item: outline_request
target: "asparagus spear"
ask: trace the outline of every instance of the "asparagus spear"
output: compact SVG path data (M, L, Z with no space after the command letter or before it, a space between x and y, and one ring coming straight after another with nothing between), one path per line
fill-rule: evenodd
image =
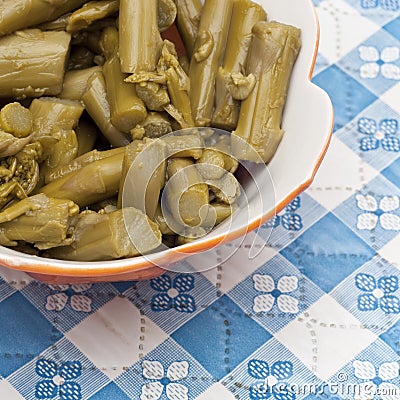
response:
M191 82L193 83L190 91L190 98L193 118L197 126L206 126L210 124L211 120L214 103L215 85L215 79L219 65L222 64L232 12L233 0L205 0L201 15L200 23L194 51L191 61L189 77Z
M45 194L49 197L65 199L68 199L78 204L81 208L116 195L118 191L120 182L123 158L123 154L116 154L116 155L99 160L83 166L81 169L72 172L60 178L53 181L40 189L40 192Z
M33 129L38 136L49 133L55 129L60 130L64 129L69 130L73 129L76 127L84 109L82 105L79 101L74 101L66 99L61 99L53 97L41 97L43 98L33 100L29 109L33 117Z
M64 69L67 55L69 51L70 37L69 33L53 31L43 32L37 29L30 29L32 30L20 31L0 38L0 97L13 97L17 98L36 97L44 95L56 95L61 93L64 74Z
M118 204L119 208L126 207L134 207L146 213L152 219L154 218L161 191L165 183L167 150L165 144L160 140L145 139L144 141L136 141L125 148L125 152L118 200Z
M145 214L136 209L130 207L122 210L118 210L112 213L100 214L93 212L87 212L81 213L77 218L73 230L73 236L74 240L71 245L52 249L47 253L48 256L60 259L68 260L89 261L103 261L128 257L132 257L147 253L156 248L161 244L161 234L156 224L147 218Z
M79 213L79 207L71 201L62 199L55 199L49 198L43 194L40 194L24 199L12 205L0 213L0 235L2 244L11 245L17 245L17 241L23 241L33 243L38 249L47 249L62 245L70 244L71 240L68 236L68 231L72 218ZM6 243L3 242L6 237Z
M88 113L92 118L102 133L113 146L118 147L127 145L129 141L126 135L120 131L111 123L110 116L110 106L107 99L106 85L104 77L101 72L96 72L89 78L86 90L82 97L82 101Z
M203 179L197 171L194 164L190 159L184 158L176 158L168 160L167 172L169 180L166 186L166 198L169 209L175 221L180 225L185 224L191 226L197 226L201 224L205 218L204 211L208 213L209 203L209 197L208 188ZM174 229L177 233L180 229Z
M66 31L71 33L79 31L88 28L92 23L96 21L112 15L118 12L119 8L119 0L102 0L98 1L90 1L86 3L79 9L72 13L69 19Z
M132 73L144 71L154 71L160 54L162 42L158 27L158 0L120 0L119 25L119 50L122 72L127 73Z
M105 63L103 67L103 71L106 83L108 101L110 105L111 121L116 128L125 133L129 133L137 124L145 119L147 114L146 108L143 102L138 96L136 92L135 85L125 82L126 74L122 73L117 52L118 48L118 33L116 29L110 27L104 29L100 40L100 44L107 61Z
M63 166L56 168L52 170L47 179L47 183L52 182L65 176L72 172L77 171L86 166L96 161L99 161L112 156L119 155L121 156L121 162L125 151L125 147L119 147L114 149L103 151L93 150L87 153L81 155L73 160L69 163Z
M260 21L266 20L266 14L264 10L260 5L248 0L236 0L233 6L232 17L227 42L223 65L218 70L216 80L215 109L212 121L214 126L230 131L236 128L239 115L240 105L239 101L248 95L255 83L254 75L248 77L240 76L246 65L247 56L250 44L253 26ZM235 81L231 76L236 73L241 81L235 80L240 85L235 85ZM236 93L237 100L231 95Z
M191 57L192 55L197 35L200 16L202 6L200 0L175 0L177 7L177 25L188 55Z
M63 87L62 91L58 96L63 99L78 100L80 101L87 88L88 81L91 76L94 72L102 71L102 68L99 66L95 66L89 68L77 70L68 71L65 75L63 83Z
M48 21L53 20L79 7L86 2L83 0L7 0L3 0L0 5L0 35L3 35Z
M239 140L235 140L236 136L242 138L256 150L264 162L269 162L274 154L282 138L284 132L281 127L282 114L286 99L290 76L301 45L300 37L301 31L295 27L275 22L258 22L254 27L247 67L247 74L253 73L257 79L256 86L248 98L242 102L238 125L232 136L232 149L237 158L256 162L260 160L252 151Z

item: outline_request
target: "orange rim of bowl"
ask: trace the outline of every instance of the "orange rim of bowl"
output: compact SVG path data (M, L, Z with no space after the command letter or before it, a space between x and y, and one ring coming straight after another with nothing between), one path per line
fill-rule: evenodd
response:
M37 274L53 276L55 275L67 277L82 277L86 278L103 276L105 277L138 272L152 268L156 270L163 270L163 269L143 256L122 260L98 262L71 262L59 260L55 260L49 263L46 258L41 258L39 264L31 260L28 264L24 259L17 265L12 262L8 262L7 258L0 254L0 262L5 266L11 269ZM251 222L246 226L204 241L191 243L148 256L156 261L161 258L165 265L180 261L192 255L208 250L217 246L237 239L248 233L257 229L278 213L294 199L311 185L328 149L332 135L334 123L334 112L332 104L330 104L332 117L328 135L322 150L315 163L312 170L311 176L298 186L280 202L275 205L275 209L270 211ZM311 82L318 52L320 35L320 25L316 10L311 0L310 1L316 26L316 35L313 55L307 80ZM117 265L122 262L124 265ZM62 262L63 264L57 265Z

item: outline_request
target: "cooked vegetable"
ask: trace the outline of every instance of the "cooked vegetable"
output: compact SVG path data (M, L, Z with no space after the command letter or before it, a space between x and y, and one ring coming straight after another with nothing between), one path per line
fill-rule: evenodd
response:
M200 15L202 7L200 0L175 0L177 7L177 24L188 55L191 57L193 52L198 31L198 27L200 19Z
M136 256L158 250L161 243L173 246L188 243L203 236L230 216L238 207L241 187L235 175L240 159L269 162L282 136L281 119L292 68L300 47L300 31L292 26L266 21L266 11L250 0L203 0L178 0L0 0L0 244L34 255L74 261L102 261ZM221 133L218 128L233 131L233 135Z
M127 73L134 73L144 71L154 71L160 54L162 43L160 34L158 28L158 0L120 0L119 25L119 52L122 72Z
M69 19L66 29L67 32L76 32L88 28L92 23L96 21L112 15L118 12L119 8L119 0L102 0L98 1L90 1L86 3L79 9L72 13Z
M217 179L207 179L206 182L209 185L210 189L214 194L217 200L223 203L230 205L234 204L240 196L240 187L239 183L233 174L226 172L221 178Z
M76 127L84 109L80 102L66 99L61 99L53 97L41 97L43 98L33 100L29 109L33 117L33 130L39 137L52 131L65 129L66 130L74 129Z
M48 21L54 20L62 15L79 7L86 2L83 0L8 0L3 0L0 5L0 35L3 35Z
M18 102L13 102L15 103L10 103L3 107L0 112L0 125L3 130L9 133L18 138L23 138L28 136L32 132L32 128L33 120L30 110L24 107Z
M49 251L46 255L60 259L76 261L102 261L136 256L147 253L156 248L161 244L161 233L155 223L150 220L145 214L136 209L129 207L115 212L99 214L94 212L83 212L77 217L72 230L73 241L71 245L56 248Z
M282 138L284 132L281 127L282 114L286 99L291 72L301 46L300 35L300 30L294 27L276 22L258 22L253 29L253 34L246 72L248 74L254 73L257 79L256 86L248 98L242 102L237 129L233 132L232 143L233 153L240 159L260 162L260 158L256 157L249 147L234 138L236 136L242 138L256 150L263 162L269 162L274 154Z
M156 138L161 137L167 134L172 132L171 124L167 116L161 113L153 112L149 112L145 120L131 130L131 136L133 140L138 139L140 140L144 137L152 138Z
M77 70L68 71L65 75L63 83L63 87L62 91L58 96L63 99L77 100L81 100L83 95L85 92L88 84L88 80L94 72L102 71L102 68L99 66L95 66L89 68Z
M203 221L208 213L209 201L208 187L201 176L198 172L194 164L190 159L184 158L176 158L168 160L167 172L169 180L165 190L168 207L175 221L180 225L199 226ZM178 233L180 229L172 229Z
M118 147L127 145L129 141L126 135L120 131L111 123L110 116L110 106L107 99L106 85L104 77L101 72L94 72L89 79L86 90L82 97L82 101L87 111L105 137L107 138L111 145Z
M118 56L118 33L116 29L110 27L104 29L100 42L103 53L107 60L103 67L103 71L106 83L107 93L107 97L110 107L111 122L116 128L125 133L129 133L137 124L145 119L147 114L146 108L143 102L137 95L135 85L130 84L125 82L126 75L121 72L120 62Z
M165 107L170 103L170 99L167 90L165 86L154 82L149 81L147 82L142 82L136 85L136 91L138 95L143 101L148 109L154 111L164 111Z
M202 138L198 132L194 130L188 130L186 135L184 130L182 134L177 134L169 135L160 139L167 145L167 152L168 158L179 158L190 157L195 159L199 159L203 155L204 142Z
M54 247L66 245L71 243L71 239L69 236L69 228L72 218L79 213L79 207L71 201L67 200L49 198L43 194L40 194L24 199L12 205L0 213L0 244L9 246L13 246L17 245L17 241L21 241L32 243L39 249L48 249Z
M61 31L65 31L69 21L69 19L72 13L70 12L65 14L64 14L57 18L53 20L39 24L37 28L44 31L52 30Z
M228 34L231 16L232 12L233 0L205 0L201 15L200 24L193 54L191 61L189 74L191 83L190 96L192 113L196 126L206 126L210 124L214 105L215 83L215 79L218 68L222 63Z
M60 178L53 181L40 189L40 192L45 194L49 197L65 199L69 199L79 205L79 207L84 207L89 205L111 197L118 193L122 168L123 154L117 154L100 160L99 160L83 166L81 169L74 171Z
M16 98L35 97L46 95L56 95L61 93L64 73L64 69L71 39L69 34L63 31L59 32L55 31L51 31L43 32L37 29L29 29L31 30L20 31L0 38L0 97L12 97Z
M177 13L177 8L173 0L158 0L158 28L160 32L164 32L174 23Z
M266 19L266 14L264 10L260 5L248 0L236 0L233 6L232 16L223 64L219 67L216 79L215 108L212 121L212 125L230 131L236 127L239 115L240 105L239 100L245 99L254 87L255 83L255 77L251 74L247 77L243 76L242 74L246 65L248 51L250 44L253 26L258 22Z
M52 170L48 177L47 182L49 183L53 181L61 178L67 175L72 172L77 171L85 166L89 165L95 161L103 160L103 159L117 155L121 155L121 162L122 164L123 155L125 151L125 147L119 147L114 149L105 151L94 150L84 154L78 157L69 163L63 166L56 168Z
M118 203L118 208L133 207L145 212L153 220L159 201L160 193L165 184L166 166L166 145L160 140L147 139L144 141L135 141L125 148L122 173L119 192Z
M0 209L15 198L22 199L26 197L34 190L38 183L39 179L39 168L37 160L41 158L42 148L39 142L24 144L21 150L14 155L0 159ZM17 140L25 140L29 138L19 139Z

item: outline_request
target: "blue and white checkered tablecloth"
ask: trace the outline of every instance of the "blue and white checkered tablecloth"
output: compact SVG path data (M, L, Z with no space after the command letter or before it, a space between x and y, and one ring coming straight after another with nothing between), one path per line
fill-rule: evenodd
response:
M193 275L170 273L151 281L58 286L44 285L22 273L0 268L0 400L39 399L86 400L145 400L166 399L231 400L360 399L391 400L400 399L400 117L400 0L316 0L321 26L320 50L313 81L329 93L335 108L335 128L331 146L312 187L297 198L271 222L274 226L268 246L264 246L268 230L250 234L246 241L251 244L254 238L263 250L256 258L249 260L246 242L229 261L210 271Z

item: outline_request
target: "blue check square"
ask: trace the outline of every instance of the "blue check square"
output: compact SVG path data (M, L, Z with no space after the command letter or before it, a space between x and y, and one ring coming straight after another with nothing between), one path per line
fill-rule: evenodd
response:
M62 335L39 311L18 292L12 295L0 303L1 327L0 355L0 375L6 377L31 360L47 348L55 343Z
M331 98L335 113L334 131L341 129L357 116L362 110L370 105L377 100L378 97L343 70L336 65L332 65L321 72L313 78L313 82L325 90ZM342 90L337 90L339 85ZM351 100L347 97L351 96Z
M329 292L350 274L373 257L375 253L361 238L335 216L331 213L329 213L317 222L297 239L287 247L280 252L286 258L294 265L307 277L325 292ZM349 254L349 249L351 249L352 254Z
M231 300L228 296L224 295L197 315L191 319L183 326L173 333L171 337L188 352L217 380L221 379L232 370L249 355L273 336L262 327L249 316Z

